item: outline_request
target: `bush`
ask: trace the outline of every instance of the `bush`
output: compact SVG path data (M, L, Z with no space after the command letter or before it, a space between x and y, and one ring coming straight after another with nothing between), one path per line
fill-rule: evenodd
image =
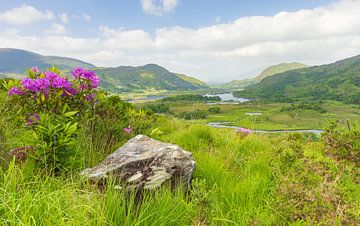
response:
M63 169L70 168L71 161L69 160L75 155L76 143L76 138L78 125L73 116L78 112L65 112L61 115L53 114L42 114L36 122L37 124L34 128L33 144L34 152L32 156L37 165L41 168L46 168L57 174Z
M199 119L203 119L207 118L208 114L208 112L207 111L196 109L198 110L192 111L186 111L178 113L177 116L178 118L182 118L188 120Z
M298 104L291 104L291 106L281 108L281 112L285 112L287 111L289 112L297 110L311 110L316 111L321 113L325 113L327 112L326 109L322 108L318 103L302 103Z
M159 113L170 114L170 109L168 105L164 103L159 103L161 104L149 104L144 107L145 109L150 110L155 113Z
M221 108L219 107L212 107L207 110L210 114L211 113L216 114L221 113Z
M333 123L322 135L326 148L329 154L333 155L337 158L341 159L345 159L356 164L358 166L360 166L360 130L357 124L351 125L348 121L346 127L342 126L337 123Z
M61 75L60 71L54 67L44 72L42 72L34 66L28 71L28 75L20 81L11 80L4 83L4 87L8 89L8 95L12 97L12 101L16 103L20 106L20 114L23 119L27 120L25 125L34 132L34 137L32 144L35 149L33 157L41 168L45 168L50 171L58 173L65 168L70 156L74 154L74 147L79 121L88 119L93 113L94 106L97 102L96 98L97 94L96 88L99 86L100 80L92 71L88 71L81 68L75 68L72 72L73 80Z

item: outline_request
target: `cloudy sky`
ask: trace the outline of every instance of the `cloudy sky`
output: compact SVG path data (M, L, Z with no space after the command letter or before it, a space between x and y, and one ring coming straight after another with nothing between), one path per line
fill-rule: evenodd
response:
M328 63L348 57L360 54L360 0L329 1L325 0L254 0L250 1L230 0L75 0L50 1L46 0L0 0L0 47L25 49L45 55L56 55L76 58L90 62L98 66L141 65L149 63L157 63L174 72L184 73L201 79L208 82L222 82L234 79L253 77L267 66L279 63L296 61L312 65Z

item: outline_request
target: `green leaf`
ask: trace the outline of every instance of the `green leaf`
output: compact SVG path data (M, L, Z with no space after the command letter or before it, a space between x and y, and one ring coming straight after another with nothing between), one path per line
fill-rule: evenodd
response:
M66 117L70 117L78 113L78 111L69 111L71 112L67 112L63 115Z

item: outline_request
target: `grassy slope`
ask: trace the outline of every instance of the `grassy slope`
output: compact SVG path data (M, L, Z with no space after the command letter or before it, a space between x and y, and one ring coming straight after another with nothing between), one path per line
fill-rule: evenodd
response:
M172 193L166 188L151 194L147 194L141 204L135 205L135 198L113 189L111 183L107 192L101 192L95 188L87 185L79 178L79 170L75 170L72 174L57 178L33 174L30 165L14 166L4 158L8 149L26 144L26 140L29 136L22 125L11 120L12 116L4 105L0 105L0 141L0 161L8 170L0 173L0 224L9 225L248 225L252 224L269 225L294 223L307 225L321 222L326 225L339 223L346 224L358 224L360 220L360 199L359 201L360 188L357 182L360 174L359 169L346 161L337 161L325 154L322 142L312 141L310 137L305 137L254 135L242 138L235 135L231 129L217 129L191 122L168 119L160 116L156 125L164 133L152 136L157 139L177 144L192 153L196 161L196 168L192 193L186 199L181 191ZM102 160L106 154L89 148L88 134L82 134L79 140L79 147L88 153L84 162L95 164ZM0 92L1 104L6 102L6 92ZM5 134L5 142L1 137Z
M287 71L296 69L309 67L310 66L301 63L295 62L291 63L282 63L277 65L273 65L268 67L261 72L260 74L253 78L249 79L238 80L234 80L226 84L225 86L229 87L238 88L242 88L255 84L259 82L263 79L267 77L271 76L275 74L282 73Z
M202 81L200 81L200 80L193 77L188 76L183 74L176 73L177 76L181 79L185 81L186 81L190 82L200 87L204 88L209 87Z
M262 71L259 75L255 77L256 78L254 79L259 81L267 77L271 76L275 74L281 73L292 70L296 69L309 67L310 66L301 63L295 62L291 63L282 63L277 65L273 65L269 67Z

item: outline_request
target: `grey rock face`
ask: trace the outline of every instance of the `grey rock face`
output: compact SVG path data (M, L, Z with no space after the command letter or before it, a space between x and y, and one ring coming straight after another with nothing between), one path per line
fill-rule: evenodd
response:
M191 153L183 150L179 146L154 140L144 135L137 135L116 151L110 155L102 162L98 165L92 168L87 168L80 173L94 183L106 183L107 178L112 177L118 182L120 187L124 185L128 188L147 189L154 189L159 187L165 182L169 180L173 186L181 181L187 188L191 183L192 176L195 166L195 162L192 157Z

